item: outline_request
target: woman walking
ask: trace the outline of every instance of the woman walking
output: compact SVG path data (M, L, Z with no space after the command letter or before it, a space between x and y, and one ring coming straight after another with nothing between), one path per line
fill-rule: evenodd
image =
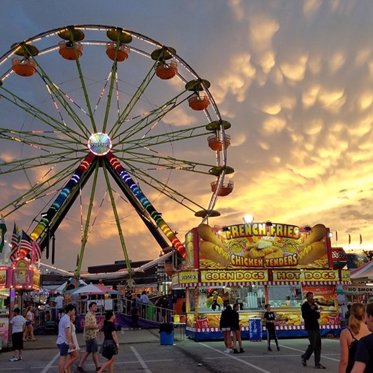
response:
M368 328L364 321L365 319L365 306L361 303L354 303L350 309L350 313L348 321L348 326L341 332L340 337L340 345L341 351L339 367L339 373L350 373L354 364L354 357L356 350L357 345L359 340L370 333Z
M118 352L119 344L119 340L116 332L114 323L115 319L115 315L113 311L107 311L105 315L104 328L103 327L104 333L104 341L102 347L102 354L107 360L98 371L98 373L102 373L105 369L109 368L109 373L114 373L114 357Z
M65 373L71 373L71 367L74 362L78 360L79 356L79 351L80 349L76 334L76 329L75 324L76 314L74 313L75 314L70 314L70 323L71 337L73 342L73 346L70 347L68 351L68 356L66 360L65 369Z
M222 311L220 321L220 329L222 330L224 337L224 341L226 349L225 349L224 353L229 353L233 352L233 346L231 334L231 331L233 323L233 312L232 307L228 304L224 310Z
M244 351L242 344L241 331L239 320L239 312L238 314L239 308L239 304L237 303L233 305L233 322L231 330L232 330L233 349L234 353L243 353Z

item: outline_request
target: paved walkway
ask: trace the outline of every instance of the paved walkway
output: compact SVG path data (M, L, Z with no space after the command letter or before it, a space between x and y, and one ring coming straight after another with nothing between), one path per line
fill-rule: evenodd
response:
M120 340L120 344L129 344L150 343L159 342L160 338L159 335L159 331L156 329L142 329L138 330L122 330L117 332ZM56 343L57 335L36 335L36 341L30 341L24 342L24 350L32 350L57 349ZM80 347L85 347L83 333L78 333L77 336ZM98 340L100 343L103 339L103 333L99 333Z

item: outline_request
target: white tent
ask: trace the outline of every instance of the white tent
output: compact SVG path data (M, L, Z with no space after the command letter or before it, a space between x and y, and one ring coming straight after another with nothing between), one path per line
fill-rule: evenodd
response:
M97 285L95 285L91 283L87 285L80 287L73 291L72 292L73 295L84 294L102 294L111 293L114 291L111 289L103 286Z
M67 281L66 281L55 289L54 290L55 293L60 292L60 293L65 291L67 286L72 282L69 280ZM84 286L88 284L84 281L80 279L79 278L78 288Z

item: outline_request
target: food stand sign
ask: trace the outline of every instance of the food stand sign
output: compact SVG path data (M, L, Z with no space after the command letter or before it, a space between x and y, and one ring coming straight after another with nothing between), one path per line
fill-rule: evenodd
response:
M195 244L197 235L199 263L199 269L230 268L277 268L281 267L308 268L330 268L330 260L328 255L330 248L329 230L323 224L318 224L309 229L305 229L292 225L273 223L253 223L249 224L241 224L228 226L218 229L213 228L206 224L202 224L187 234L188 240L193 243L190 248L193 253L194 264L196 256ZM191 259L187 262L191 266Z
M13 281L12 285L16 288L28 288L32 287L32 277L33 275L32 270L29 269L29 264L26 260L22 259L21 259L17 261L13 270Z
M268 272L265 270L254 270L256 271L238 270L211 271L207 271L201 270L201 283L205 282L209 283L213 282L215 283L238 282L268 282Z

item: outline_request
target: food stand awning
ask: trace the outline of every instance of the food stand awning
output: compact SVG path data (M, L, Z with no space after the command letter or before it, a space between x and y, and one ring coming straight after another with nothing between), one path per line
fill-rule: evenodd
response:
M370 280L373 280L373 261L371 261L358 268L351 271L351 279L354 280L366 278Z

